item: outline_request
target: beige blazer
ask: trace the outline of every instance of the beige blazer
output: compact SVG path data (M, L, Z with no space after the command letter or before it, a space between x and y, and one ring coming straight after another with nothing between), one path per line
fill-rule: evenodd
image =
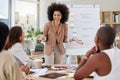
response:
M68 27L66 23L62 23L64 24L60 23L59 29L57 34L54 26L53 21L50 22L46 23L44 27L44 32L43 33L46 37L47 38L45 42L44 50L44 54L50 55L52 52L56 44L56 40L58 45L58 46L62 55L63 53L64 55L65 51L64 47L63 42L66 43L67 42L68 34Z
M25 78L21 71L20 70L18 65L16 61L12 55L9 51L5 51L5 50L1 52L0 53L0 80L25 80Z

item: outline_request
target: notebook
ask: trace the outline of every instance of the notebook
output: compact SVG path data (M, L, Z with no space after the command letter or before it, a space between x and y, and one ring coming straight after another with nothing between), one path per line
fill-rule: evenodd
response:
M54 79L59 77L66 76L68 74L56 73L47 73L49 74L41 75L39 76L42 77Z

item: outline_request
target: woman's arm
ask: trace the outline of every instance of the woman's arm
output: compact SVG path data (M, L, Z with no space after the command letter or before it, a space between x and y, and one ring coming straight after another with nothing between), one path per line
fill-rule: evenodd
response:
M99 58L98 54L96 54L94 55L84 62L80 62L82 63L83 63L83 64L79 66L79 67L76 71L74 76L75 80L81 80L87 77L93 72L98 70L98 66L100 61L99 61L98 57Z
M44 33L43 31L44 38L43 36L44 41L47 41L48 39L48 24L45 24L44 29Z
M93 54L95 54L96 50L94 46L91 50L89 50L83 58L78 67L76 70L75 75L74 76L75 80L80 80L84 78L89 76L95 69L96 71L96 65L95 67L96 63L95 61L97 61L95 59L97 58L95 56L89 57Z
M43 34L38 35L37 38L38 40L47 41L48 37L48 28L47 24L45 24Z

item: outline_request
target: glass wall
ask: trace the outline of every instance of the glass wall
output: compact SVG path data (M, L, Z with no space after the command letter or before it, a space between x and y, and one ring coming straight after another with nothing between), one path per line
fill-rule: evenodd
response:
M39 1L37 0L16 0L15 5L15 25L18 25L22 27L25 33L30 29L37 29L39 24Z
M9 0L0 0L0 21L6 23L8 26L9 24L9 16L8 18L9 12Z

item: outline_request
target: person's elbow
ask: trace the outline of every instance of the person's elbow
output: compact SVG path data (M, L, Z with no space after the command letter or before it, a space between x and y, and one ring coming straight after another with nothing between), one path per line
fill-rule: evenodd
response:
M74 77L75 80L82 80L83 78L77 74L75 74Z

